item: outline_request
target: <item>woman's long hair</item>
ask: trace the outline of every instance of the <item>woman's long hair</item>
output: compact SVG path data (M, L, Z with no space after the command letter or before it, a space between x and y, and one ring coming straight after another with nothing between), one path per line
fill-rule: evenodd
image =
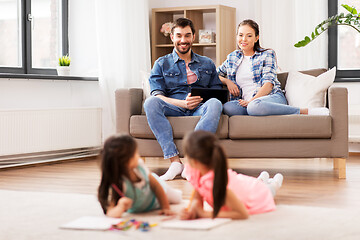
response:
M184 140L184 152L186 156L205 165L210 169L214 171L213 192L213 200L214 204L213 209L213 217L215 218L218 214L221 207L225 204L227 184L228 183L227 166L227 159L224 151L217 137L213 133L205 131L199 130L187 135Z
M135 140L131 136L125 135L116 135L108 138L105 142L101 155L101 181L98 190L98 198L105 215L110 202L116 205L121 196L113 189L111 189L111 184L115 184L122 192L123 181L122 176L129 177L128 172L128 165L129 161L134 155L137 149L137 144Z
M254 21L250 19L246 19L241 22L240 23L237 28L237 33L238 35L239 27L244 26L246 25L251 27L254 30L256 38L258 35L259 37L259 25ZM268 50L261 47L259 42L261 41L259 40L255 42L254 47L254 51L261 52ZM238 45L237 47L240 49L240 48Z

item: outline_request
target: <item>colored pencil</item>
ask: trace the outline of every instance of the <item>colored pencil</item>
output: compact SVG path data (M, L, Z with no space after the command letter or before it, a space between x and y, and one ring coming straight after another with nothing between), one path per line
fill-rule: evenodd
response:
M125 196L121 190L114 184L111 184L112 188L120 195L118 196L124 197Z
M186 209L187 210L191 209L190 208L195 195L195 190L193 190L190 198L189 203Z

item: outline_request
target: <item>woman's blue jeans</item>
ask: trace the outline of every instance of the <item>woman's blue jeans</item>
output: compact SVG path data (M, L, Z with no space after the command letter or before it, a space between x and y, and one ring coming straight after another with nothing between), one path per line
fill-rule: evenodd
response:
M229 116L238 115L262 116L275 115L281 115L300 114L300 108L289 106L285 97L282 92L278 92L273 94L260 97L250 102L246 108L240 105L238 100L231 101L224 104L224 113Z
M144 108L150 128L154 134L162 149L165 159L167 159L178 155L179 153L174 143L172 127L166 117L169 116L201 116L201 117L194 130L203 130L215 133L216 132L222 111L222 103L217 99L213 98L200 105L196 108L192 110L185 109L168 103L157 97L151 96L144 101Z

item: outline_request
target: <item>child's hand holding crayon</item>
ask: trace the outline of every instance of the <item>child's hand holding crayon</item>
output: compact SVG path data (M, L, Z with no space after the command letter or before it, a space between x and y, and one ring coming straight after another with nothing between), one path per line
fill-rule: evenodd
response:
M109 207L106 214L107 216L116 218L120 218L124 212L125 212L130 208L131 208L133 202L132 199L125 197L121 197L118 201L116 206L109 206Z
M188 206L180 212L180 219L184 220L188 220L197 218L199 217L198 210L201 210L202 208L202 204L199 204L198 200L196 198L194 201L195 194L196 196L196 192L194 189L191 195Z
M133 200L127 197L122 197L118 200L117 207L118 207L124 212L125 212L130 208L131 208L133 201Z
M186 209L182 209L180 213L180 219L183 220L188 220L195 219L196 217L196 211L194 210L188 210L185 208Z
M205 211L204 211L202 203L199 202L199 200L194 200L191 205L190 208L186 208L181 211L180 214L180 219L185 220L197 219L198 218L208 217Z

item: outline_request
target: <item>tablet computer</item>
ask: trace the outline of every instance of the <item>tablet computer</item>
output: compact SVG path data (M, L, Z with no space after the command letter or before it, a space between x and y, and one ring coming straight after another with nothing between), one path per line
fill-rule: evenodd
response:
M222 104L226 103L228 100L228 95L229 97L228 91L227 89L223 89L205 88L197 88L193 87L195 88L191 88L191 96L200 96L204 99L203 100L202 102L205 102L211 98L216 98L222 102Z

